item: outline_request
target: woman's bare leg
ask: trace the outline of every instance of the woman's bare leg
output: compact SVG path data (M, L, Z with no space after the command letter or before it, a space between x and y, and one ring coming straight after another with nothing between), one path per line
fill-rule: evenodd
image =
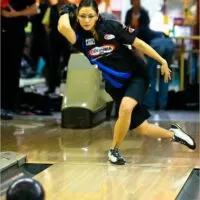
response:
M168 138L172 141L177 142L184 145L193 150L196 148L196 144L194 139L187 133L177 124L172 124L170 130L165 129L155 125L151 124L146 121L145 120L142 124L135 129L136 131L137 132L143 135L150 136L148 137L164 138Z
M174 135L174 133L168 130L158 126L149 123L145 120L142 124L135 129L135 130L137 133L151 137L162 138L167 138L172 139Z
M133 108L136 106L137 102L137 101L129 97L124 97L121 102L119 110L119 115L114 128L114 134L113 138L112 147L110 148L115 148L119 147L119 146L123 140L127 133L129 129L131 121L131 117Z

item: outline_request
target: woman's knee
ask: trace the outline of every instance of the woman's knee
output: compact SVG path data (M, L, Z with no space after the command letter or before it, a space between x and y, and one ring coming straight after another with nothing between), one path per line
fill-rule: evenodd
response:
M119 117L124 117L131 116L133 108L136 106L137 102L136 100L132 99L129 97L124 97L122 100L121 105L120 103L119 113Z

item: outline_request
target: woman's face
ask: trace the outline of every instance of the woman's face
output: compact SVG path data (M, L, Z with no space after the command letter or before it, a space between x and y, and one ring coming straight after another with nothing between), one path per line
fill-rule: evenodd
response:
M78 13L78 19L79 23L84 30L89 31L93 29L97 21L99 16L98 15L92 7L84 7L80 8L80 9Z

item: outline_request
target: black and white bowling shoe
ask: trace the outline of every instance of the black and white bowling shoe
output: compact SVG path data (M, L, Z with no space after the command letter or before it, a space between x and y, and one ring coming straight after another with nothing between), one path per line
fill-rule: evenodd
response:
M124 165L126 163L125 159L121 156L120 155L118 149L110 149L108 153L108 157L109 161L113 164L120 165Z
M196 148L196 144L193 138L189 135L177 124L172 124L170 129L168 129L174 133L174 135L172 141L180 143L184 145L193 150Z

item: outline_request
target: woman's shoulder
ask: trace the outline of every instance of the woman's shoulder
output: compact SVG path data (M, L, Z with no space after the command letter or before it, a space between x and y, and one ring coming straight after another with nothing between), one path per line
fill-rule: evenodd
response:
M100 29L102 30L103 29L112 30L112 29L116 30L116 28L120 28L118 27L122 26L121 22L117 21L119 20L107 19L102 19L99 25Z
M121 22L116 19L110 19L102 18L101 22L103 23L101 24L112 25L121 24Z

